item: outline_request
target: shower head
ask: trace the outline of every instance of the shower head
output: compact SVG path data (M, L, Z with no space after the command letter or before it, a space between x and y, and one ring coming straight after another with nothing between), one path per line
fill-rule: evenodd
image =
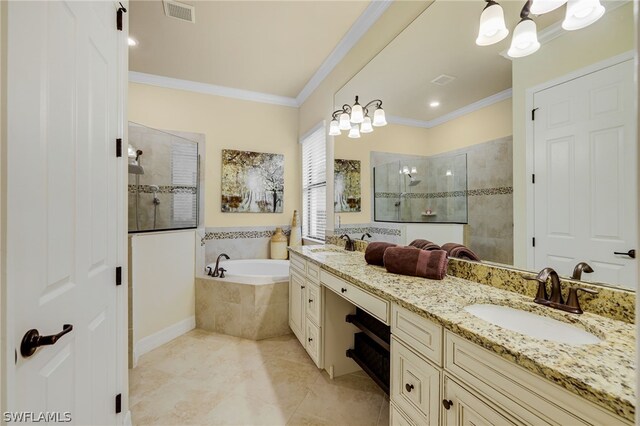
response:
M133 164L129 163L128 166L128 173L131 174L141 175L144 174L144 168L141 166L137 164Z

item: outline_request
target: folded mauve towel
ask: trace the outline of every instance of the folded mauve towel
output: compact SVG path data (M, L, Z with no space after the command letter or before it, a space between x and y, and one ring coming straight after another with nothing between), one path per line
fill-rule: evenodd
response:
M443 279L446 275L448 260L447 253L442 250L423 250L412 247L391 247L386 250L383 257L384 265L388 272L405 275L422 277L430 279L439 280Z
M473 261L481 261L478 255L470 249L464 245L456 243L447 243L442 246L442 249L446 251L450 257L465 259Z
M436 244L430 241L423 239L416 239L409 244L409 246L415 247L424 250L439 250L442 248Z
M396 247L396 244L384 242L372 242L367 245L365 252L365 259L368 264L376 265L380 266L384 266L383 260L383 256L386 249L390 247Z

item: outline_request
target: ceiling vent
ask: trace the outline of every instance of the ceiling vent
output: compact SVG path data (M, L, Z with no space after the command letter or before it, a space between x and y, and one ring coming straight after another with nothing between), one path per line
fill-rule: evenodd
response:
M186 4L171 0L163 0L164 11L166 16L174 18L193 23L195 23L195 10L194 6Z
M457 78L449 75L443 74L442 74L431 81L431 83L441 86L445 86Z

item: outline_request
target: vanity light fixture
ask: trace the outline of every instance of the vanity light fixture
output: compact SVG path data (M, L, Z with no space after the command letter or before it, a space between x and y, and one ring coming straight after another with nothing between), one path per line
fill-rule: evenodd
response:
M563 29L571 31L583 28L595 22L603 16L605 12L605 8L601 5L599 0L569 0L567 4L566 16L562 24Z
M429 106L433 108L438 107L440 104L440 102L436 101L432 101L434 102L430 102Z
M509 31L506 27L503 9L498 3L492 0L486 0L487 4L483 10L480 19L480 25L476 44L480 46L487 46L497 43L507 37Z
M552 11L564 5L568 0L534 0L530 8L530 12L535 15L539 15L547 13Z
M353 106L345 104L341 109L333 112L329 128L329 135L334 136L340 135L342 130L349 130L348 137L353 138L359 138L362 133L369 133L373 132L373 127L379 127L387 125L387 123L381 100L374 100L363 106L359 104L359 97L356 96ZM376 107L373 113L373 121L369 115L370 108Z

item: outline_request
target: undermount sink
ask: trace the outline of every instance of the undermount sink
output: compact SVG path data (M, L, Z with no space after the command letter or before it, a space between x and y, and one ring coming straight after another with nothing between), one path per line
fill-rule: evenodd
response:
M537 339L546 340L578 346L583 345L600 343L601 339L594 335L578 327L550 318L542 316L529 312L504 306L489 304L476 304L463 308L468 312L477 317L500 327L532 337Z

